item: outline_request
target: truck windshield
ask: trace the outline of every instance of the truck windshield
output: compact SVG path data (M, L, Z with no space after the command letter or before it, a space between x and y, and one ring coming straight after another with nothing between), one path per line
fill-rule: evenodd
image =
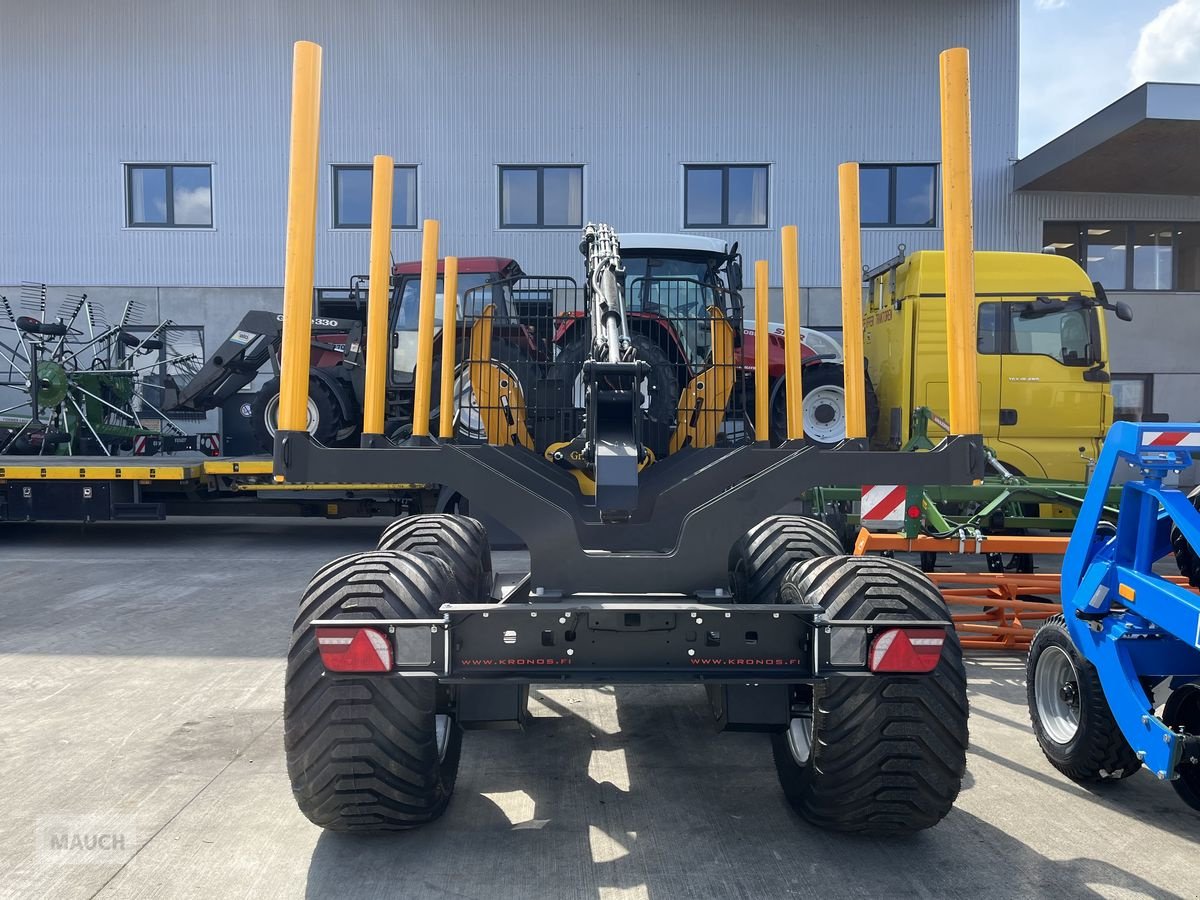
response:
M474 290L487 285L492 276L487 273L478 274L460 274L458 280L459 308L459 318L466 316L476 316L493 298L491 289ZM410 278L405 281L401 295L398 315L395 330L406 331L414 331L418 330L420 298L420 278ZM443 279L440 275L437 281L437 289L435 309L435 320L439 322L443 319L444 298L443 289ZM465 299L470 304L471 310L461 309ZM463 297L470 291L469 297Z

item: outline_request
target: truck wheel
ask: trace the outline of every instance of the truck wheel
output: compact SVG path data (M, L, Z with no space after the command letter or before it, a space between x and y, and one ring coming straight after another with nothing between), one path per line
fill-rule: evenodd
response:
M1200 587L1200 558L1195 550L1183 536L1181 531L1173 523L1170 534L1170 540L1172 549L1180 574L1188 579L1189 584L1194 587ZM1196 509L1200 512L1200 486L1189 493L1188 498Z
M949 812L958 794L965 769L968 740L968 710L965 673L958 637L950 630L938 666L932 673L832 677L793 689L791 722L787 731L772 736L774 758L780 782L791 805L809 822L832 830L877 833L911 833L934 825ZM781 603L820 603L829 619L948 620L950 615L936 587L918 570L901 562L878 557L841 556L798 563L789 570L781 587Z
M447 514L426 514L405 517L395 520L386 527L378 542L378 550L422 553L441 559L451 568L458 589L459 603L490 603L493 579L490 547L486 530L481 522L463 515Z
M314 823L332 831L367 832L407 829L430 822L444 812L453 790L459 762L462 732L452 717L439 711L437 679L386 675L355 676L329 673L324 669L310 624L315 619L358 618L401 619L438 617L438 607L457 598L451 571L442 560L424 554L367 552L337 559L317 572L302 597L287 662L284 715L286 757L293 793L302 812Z
M326 446L335 446L348 426L328 385L319 378L310 377L307 406L307 419L306 428L316 441ZM280 379L276 377L268 381L256 394L251 404L251 424L257 447L264 452L272 452L278 422Z
M808 443L821 447L832 446L845 439L847 419L844 383L844 368L841 364L821 363L804 368L802 376L803 395L802 418L805 437ZM782 443L787 436L785 387L781 384L773 395L771 411L771 439L774 444ZM865 378L866 431L868 438L876 432L880 412L877 396L870 379Z
M735 543L729 554L730 581L735 603L777 603L780 584L789 568L797 562L818 557L840 555L844 550L836 533L824 523L806 517L774 514L752 528Z
M1122 734L1109 707L1096 669L1074 646L1061 614L1047 619L1034 636L1027 657L1027 701L1034 732L1044 754L1054 767L1072 780L1086 782L1113 781L1128 777L1143 765Z

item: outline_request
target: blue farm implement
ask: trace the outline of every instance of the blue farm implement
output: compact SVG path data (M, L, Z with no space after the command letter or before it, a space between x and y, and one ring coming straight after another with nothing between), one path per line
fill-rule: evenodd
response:
M1152 424L1116 423L1110 431L1065 554L1061 587L1064 615L1050 618L1035 635L1028 658L1028 700L1035 733L1046 756L1061 772L1079 781L1105 781L1126 778L1144 765L1161 780L1169 780L1186 803L1200 810L1200 597L1185 585L1155 574L1154 565L1172 553L1172 528L1192 547L1200 547L1200 514L1183 492L1163 486L1167 475L1190 466L1200 442L1200 424ZM1140 470L1140 478L1124 483L1115 526L1104 517L1106 493L1123 462Z

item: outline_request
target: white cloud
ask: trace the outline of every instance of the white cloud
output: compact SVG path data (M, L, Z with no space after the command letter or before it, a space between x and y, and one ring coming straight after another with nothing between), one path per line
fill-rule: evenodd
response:
M1047 10L1059 9L1065 7L1067 4L1067 0L1035 0L1035 5L1038 9Z
M1142 28L1137 47L1130 61L1130 85L1135 86L1147 81L1200 82L1200 0L1176 0Z

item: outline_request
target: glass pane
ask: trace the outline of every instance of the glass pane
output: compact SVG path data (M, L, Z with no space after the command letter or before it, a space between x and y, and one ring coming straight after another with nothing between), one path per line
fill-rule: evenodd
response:
M1185 223L1176 227L1175 236L1176 253L1178 257L1178 280L1176 291L1200 291L1200 223Z
M1066 365L1083 366L1092 362L1090 317L1094 315L1093 311L1081 309L1041 315L1030 315L1028 310L1022 308L1024 304L1014 304L1012 311L1011 353L1048 356Z
M335 227L370 227L371 197L373 177L371 168L351 168L344 167L335 169L337 206L335 213Z
M1079 225L1075 223L1045 223L1043 227L1043 251L1070 257L1077 262L1081 262L1081 243L1079 233Z
M582 169L577 167L552 167L543 169L543 224L547 226L571 226L578 227L582 225Z
M686 172L686 226L722 225L722 170L718 168L688 168Z
M1138 290L1171 290L1173 286L1173 255L1174 229L1170 225L1159 223L1134 223L1133 228L1133 289Z
M1093 281L1098 281L1108 290L1126 290L1125 272L1127 245L1127 227L1122 224L1087 224L1084 228L1086 244L1086 269L1089 276Z
M167 224L166 179L166 167L159 168L131 168L129 173L130 177L130 224Z
M1000 321L999 312L1001 304L995 302L979 303L978 312L977 343L978 352L982 354L995 354L1000 352Z
M411 228L417 226L417 171L415 167L399 167L395 167L392 220L392 228Z
M502 173L501 196L502 201L501 224L506 226L537 225L537 169L503 169Z
M1144 418L1145 408L1146 380L1141 377L1124 378L1120 377L1113 377L1111 387L1114 403L1114 419L1121 421L1140 421Z
M212 222L211 189L211 171L209 166L174 166L173 171L173 189L174 223L178 225L211 226Z
M862 224L888 224L888 203L890 176L890 170L886 167L865 167L860 167L860 211Z
M729 186L729 225L767 226L767 183L768 171L766 167L733 167L728 170Z
M896 185L896 225L933 226L936 222L936 166L900 166L895 169Z

